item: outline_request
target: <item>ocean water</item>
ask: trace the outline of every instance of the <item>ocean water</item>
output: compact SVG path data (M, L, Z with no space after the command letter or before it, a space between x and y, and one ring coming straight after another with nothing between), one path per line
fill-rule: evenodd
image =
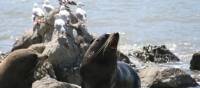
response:
M189 63L192 54L200 50L200 4L200 0L86 0L82 1L85 5L84 9L87 11L88 22L87 23L88 27L88 31L95 34L100 35L104 33L120 32L120 44L119 49L126 53L130 50L135 50L145 45L151 44L156 45L160 45L165 44L173 52L185 63ZM31 15L32 7L34 2L42 3L42 0L0 0L0 52L6 52L10 50L16 38L22 35L28 29L32 28ZM57 0L51 0L51 4L58 5Z

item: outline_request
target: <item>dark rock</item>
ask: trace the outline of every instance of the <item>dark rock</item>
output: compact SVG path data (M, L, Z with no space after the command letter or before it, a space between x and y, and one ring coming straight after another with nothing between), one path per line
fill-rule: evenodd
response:
M183 71L177 68L169 68L153 67L149 67L140 71L140 76L144 87L155 88L181 88L194 87L198 86L198 85L194 79L189 75Z
M192 60L190 62L190 69L193 70L200 70L200 53L195 53L194 55L193 53Z
M63 82L58 81L55 79L51 78L47 76L45 77L40 80L35 81L32 85L32 88L82 88L77 85Z
M146 62L150 61L151 62L160 63L164 63L176 61L179 61L179 58L175 55L168 49L167 49L165 45L158 46L154 46L148 45L150 46L144 46L142 50L140 51L135 51L133 54L133 56L134 56L140 59L141 61ZM132 55L132 54L128 54L131 55Z

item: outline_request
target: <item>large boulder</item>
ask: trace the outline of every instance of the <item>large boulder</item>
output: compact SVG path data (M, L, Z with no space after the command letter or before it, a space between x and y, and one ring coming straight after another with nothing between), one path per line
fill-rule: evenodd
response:
M45 55L49 56L48 60L53 66L56 76L59 81L63 81L65 82L72 83L80 85L80 77L78 73L79 73L79 68L78 70L81 60L80 54L80 50L78 46L73 42L74 41L69 39L71 38L58 38L46 44L46 47L43 52L43 55Z
M48 59L48 61L46 61L40 65L39 66L36 70L35 75L35 80L41 79L43 77L47 75L49 75L54 78L56 78L61 81L78 84L80 85L80 77L78 73L79 73L79 67L81 60L80 54L81 55L79 46L75 43L74 37L72 31L68 32L67 33L64 37L59 37L53 32L55 32L54 28L55 14L56 14L60 11L57 9L53 10L55 11L50 12L50 14L49 14L43 18L41 18L39 22L35 23L32 30L26 34L14 44L12 51L18 49L23 48L27 48L32 49L43 55L45 55L49 56Z
M192 58L190 62L190 69L193 70L200 70L200 52L198 53L193 54Z
M34 44L29 47L29 49L32 49L43 55L47 55L48 56L48 60L43 63L36 69L35 74L35 78L36 80L40 79L45 76L47 75L51 76L51 77L59 80L60 81L68 82L70 83L74 83L80 85L81 81L79 74L79 67L81 60L80 54L80 50L73 41L68 40L68 38L58 38L56 39L55 39L50 42L46 43Z
M154 88L180 88L195 87L199 85L196 82L190 75L183 71L177 68L168 68L164 67L150 66L152 67L148 67L144 69L140 70L140 75L139 73L142 82L141 82L143 87Z
M175 61L179 61L179 58L168 49L167 49L165 45L158 46L154 46L148 45L150 46L144 46L142 50L136 51L132 54L130 54L128 55L132 55L140 59L141 61L146 62L151 61L149 62L162 63L171 62Z
M47 76L45 77L40 80L35 81L32 85L32 88L82 88L78 86L77 85L63 82L58 81L55 79L51 78Z
M45 55L49 56L47 60L40 64L38 68L36 69L34 77L36 81L37 80L40 79L45 76L48 75L53 78L57 79L61 81L72 83L74 83L80 85L80 81L79 71L79 67L81 60L79 49L72 41L69 41L65 38L59 38L56 40L52 40L52 41L48 43L44 43L34 44L29 47L29 49L32 49L43 55Z

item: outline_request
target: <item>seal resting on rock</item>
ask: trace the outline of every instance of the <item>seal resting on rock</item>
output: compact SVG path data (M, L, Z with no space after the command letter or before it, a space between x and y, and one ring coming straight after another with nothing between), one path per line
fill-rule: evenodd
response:
M10 53L0 64L0 88L30 88L32 84L33 80L31 77L33 77L34 71L34 70L40 62L41 61L47 58L47 56L41 56L36 54L33 50L29 49L20 49Z
M105 34L94 40L92 44L89 47L84 56L83 63L82 61L80 69L80 73L82 80L82 85L81 83L82 88L140 88L140 79L136 72L128 65L122 62L118 62L117 59L117 47L119 38L119 34L117 33L113 33L111 34Z

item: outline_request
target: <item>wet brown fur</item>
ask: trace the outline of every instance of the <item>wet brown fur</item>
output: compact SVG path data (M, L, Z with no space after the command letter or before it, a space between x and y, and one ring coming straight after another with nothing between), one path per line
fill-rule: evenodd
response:
M20 49L10 53L0 64L0 88L30 88L32 84L32 82L31 78L33 75L33 71L34 69L37 65L39 61L39 57L33 50L29 49Z

